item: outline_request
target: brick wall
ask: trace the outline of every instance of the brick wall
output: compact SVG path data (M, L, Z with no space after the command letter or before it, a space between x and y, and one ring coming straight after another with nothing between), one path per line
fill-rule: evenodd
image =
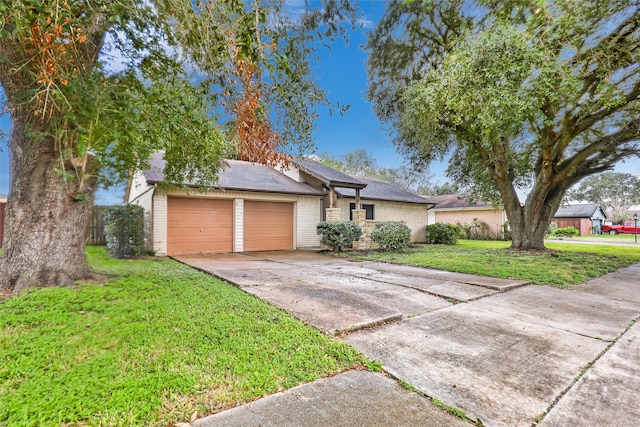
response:
M431 224L437 222L441 223L452 224L454 225L458 223L463 224L472 224L474 218L484 222L488 225L493 237L501 236L502 232L502 226L506 220L506 217L502 209L470 209L448 210L440 211L436 209L431 209L434 214L434 221L428 223Z
M153 236L153 248L156 252L157 256L167 256L167 195L166 190L156 189L153 196L152 234Z
M240 252L244 251L244 228L243 224L244 212L244 199L234 199L234 239L233 252Z
M353 242L353 249L360 250L374 249L378 249L379 245L372 240L370 236L374 229L376 224L381 221L371 220L366 220L366 211L361 209L353 209L353 219L360 227L362 231L362 235L358 241Z
M329 208L325 209L325 217L327 222L338 221L342 220L342 215L341 213L342 209L338 208Z
M411 241L417 243L426 241L426 227L428 219L428 214L427 205L422 204L395 202L361 199L362 204L374 204L374 221L377 222L401 221L405 222L411 231ZM337 207L341 208L341 220L349 220L349 213L350 203L354 203L356 199L340 198L337 202Z

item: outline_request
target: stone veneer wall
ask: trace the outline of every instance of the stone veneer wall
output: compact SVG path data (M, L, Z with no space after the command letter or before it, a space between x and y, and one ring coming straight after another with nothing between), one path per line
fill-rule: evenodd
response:
M358 250L378 249L379 245L371 240L370 236L372 232L375 228L375 226L378 221L366 219L366 210L360 209L355 209L352 211L353 215L353 220L359 225L362 230L362 234L359 240L353 242L353 249Z
M326 208L325 211L326 222L330 222L339 221L341 220L341 209L339 208Z

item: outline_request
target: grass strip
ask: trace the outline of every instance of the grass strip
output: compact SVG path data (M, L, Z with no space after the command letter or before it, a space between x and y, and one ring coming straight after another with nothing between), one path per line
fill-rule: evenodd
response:
M640 261L640 247L614 246L558 243L550 242L545 245L552 251L543 252L509 251L510 242L498 241L482 241L462 240L456 245L417 245L403 253L373 252L366 254L350 253L358 259L386 262L437 269L448 271L482 275L501 278L525 280L535 284L565 287L578 284Z
M84 283L77 286L43 289L24 293L0 304L0 425L33 426L88 425L164 426L187 420L196 412L203 415L245 402L352 367L369 363L357 351L226 283L170 260L111 260L102 248L89 247L86 251L94 268L112 277L104 283Z

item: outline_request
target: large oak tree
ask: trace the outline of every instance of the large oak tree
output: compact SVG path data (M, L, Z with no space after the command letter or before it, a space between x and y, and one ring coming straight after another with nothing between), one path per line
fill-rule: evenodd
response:
M92 275L84 254L84 232L97 185L125 179L131 171L146 167L151 154L162 149L167 163L165 176L170 183L188 182L196 177L204 185L215 185L220 159L233 152L242 158L267 163L283 160L281 152L310 145L317 105L328 104L323 92L312 79L309 64L315 50L312 42L321 32L330 37L340 34L342 23L353 22L354 10L348 1L328 0L316 9L291 10L281 0L244 2L237 0L4 0L0 1L0 78L12 124L9 142L11 181L5 220L3 251L0 261L0 288L14 293L31 287L66 284ZM228 126L220 126L212 117L217 115L228 119ZM237 146L228 147L230 138Z
M418 165L450 156L449 176L483 196L501 200L513 231L512 249L544 249L544 235L567 190L585 177L611 169L619 160L640 155L640 66L640 4L635 0L601 2L566 0L543 1L491 0L472 2L460 0L436 1L398 1L390 2L386 13L368 39L369 96L380 119L390 127L401 150ZM518 190L529 192L523 205L519 199Z

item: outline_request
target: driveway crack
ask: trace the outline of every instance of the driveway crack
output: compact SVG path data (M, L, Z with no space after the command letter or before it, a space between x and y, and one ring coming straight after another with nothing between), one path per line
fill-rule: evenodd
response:
M569 391L575 387L575 386L586 373L606 354L607 354L631 328L635 324L640 320L640 316L638 316L629 323L626 328L611 341L609 343L596 357L580 370L579 374L574 378L570 385L561 392L559 394L549 406L544 413L543 412L531 426L535 427L544 420L544 419ZM586 336L581 334L576 334L579 335Z

